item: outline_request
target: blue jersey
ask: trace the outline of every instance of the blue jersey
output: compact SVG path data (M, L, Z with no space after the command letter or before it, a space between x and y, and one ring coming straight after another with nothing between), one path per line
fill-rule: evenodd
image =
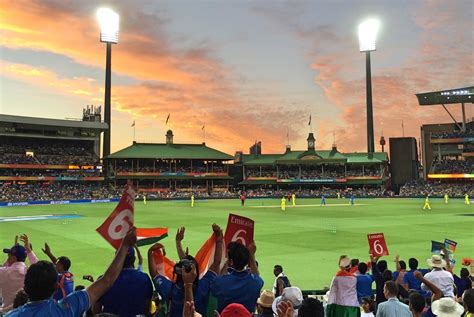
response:
M77 316L81 316L90 308L90 300L87 291L84 290L71 293L66 297L58 302L53 299L28 303L8 313L6 316L11 317L42 317Z
M99 299L99 303L103 306L103 313L110 313L126 317L139 315L148 313L153 293L153 285L148 275L133 268L126 268L121 271L119 276L110 289Z
M74 277L72 273L68 272L63 272L65 273L58 273L58 290L57 288L53 295L53 299L57 300L57 301L65 297L74 291Z
M321 205L326 205L325 197L324 194L321 198Z

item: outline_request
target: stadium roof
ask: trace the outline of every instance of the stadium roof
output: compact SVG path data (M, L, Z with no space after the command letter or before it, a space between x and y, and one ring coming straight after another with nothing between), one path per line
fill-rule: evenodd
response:
M430 92L416 94L418 99L419 105L423 106L434 105L450 104L463 103L474 103L474 86L461 88Z
M86 129L97 129L104 130L108 129L108 125L104 122L83 121L77 120L54 119L44 118L40 118L21 116L8 115L0 114L0 123L7 123L18 124L43 126L58 127L81 128Z
M291 151L281 154L263 154L255 156L254 154L245 154L242 158L242 162L244 165L251 166L283 164L301 164L324 163L342 163L365 164L377 164L388 161L388 155L384 152L378 152L374 153L372 158L368 157L367 153L341 153L336 150L317 150L315 151Z
M108 156L108 158L115 159L189 159L212 160L233 160L235 157L209 147L204 144L177 144L155 143L138 143L134 142L131 146L127 147Z

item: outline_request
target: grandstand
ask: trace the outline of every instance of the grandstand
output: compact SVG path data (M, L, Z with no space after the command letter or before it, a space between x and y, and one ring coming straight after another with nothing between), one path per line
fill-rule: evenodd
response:
M314 134L310 133L307 140L308 144L307 150L294 151L288 145L284 154L259 154L251 153L247 155L240 152L236 152L236 164L241 165L243 180L240 184L249 189L262 188L294 190L317 189L323 187L345 189L354 187L368 187L382 189L388 184L388 157L386 152L377 152L371 157L366 153L340 153L335 145L329 150L316 150Z
M89 106L83 110L83 120L64 120L5 115L0 115L0 181L2 192L0 200L34 199L37 197L52 196L45 193L54 192L60 182L65 192L71 189L77 193L78 188L84 187L86 183L92 183L98 186L104 180L100 158L100 134L109 127L104 123L100 122L100 107ZM38 194L23 198L22 193L25 188L34 189Z
M205 143L199 144L177 144L173 142L173 132L168 130L166 136L166 143L141 143L135 142L130 146L114 153L107 157L108 164L110 164L111 178L115 185L122 185L131 179L139 192L146 192L149 197L168 197L171 193L175 196L189 196L193 193L201 195L211 195L218 192L226 192L229 188L232 179L229 175L229 165L234 157L209 147Z

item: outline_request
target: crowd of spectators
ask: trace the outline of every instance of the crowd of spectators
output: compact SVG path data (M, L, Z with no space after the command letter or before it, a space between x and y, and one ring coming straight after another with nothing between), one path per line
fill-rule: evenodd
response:
M445 159L439 161L435 161L432 166L430 173L437 174L469 174L473 172L474 168L473 162L474 161L470 160Z
M408 197L424 197L429 196L442 197L446 194L450 197L463 197L466 193L470 196L474 195L474 184L471 182L458 182L460 183L444 182L439 181L437 182L427 182L421 180L409 182L400 188L399 196Z
M95 199L102 199L119 198L123 190L122 188L117 189L99 184L68 183L57 183L45 184L35 183L18 185L20 184L6 184L0 185L0 202L17 202L55 200L55 201L62 200Z
M187 317L208 316L208 311L217 310L216 316L225 317L368 317L372 316L383 317L470 317L474 312L474 291L469 270L463 266L458 272L452 268L448 249L444 249L426 260L426 269L414 256L405 262L396 255L391 265L387 260L372 255L365 261L342 254L334 268L338 270L321 300L311 296L304 296L300 287L291 284L292 274L286 275L281 265L259 267L257 260L257 249L255 240L245 245L235 242L224 246L223 232L217 224L210 226L213 237L202 245L208 247L211 242L215 251L209 260L193 257L183 245L186 229L182 227L178 229L175 237L176 261L172 260L173 256L166 253L162 244L156 243L147 249L147 273L139 249L136 245L136 230L133 226L125 236L104 274L96 278L85 274L83 285L74 285L73 264L82 259L77 254L67 254L56 258L46 240L42 249L45 256L34 254L28 235L21 235L19 244L17 236L12 247L4 250L8 257L0 269L0 286L3 303L0 314L5 313L7 317L27 316L154 316ZM262 290L264 283L260 273L265 270L271 270L275 278L266 282L273 285L272 289ZM164 270L164 263L169 266L173 273Z
M82 177L101 176L102 174L101 170L94 169L88 170L60 170L38 169L0 169L0 176L26 177Z
M223 173L227 171L226 167L223 165L210 165L206 167L201 165L194 166L185 166L166 163L161 163L154 166L152 165L141 166L143 165L136 166L126 165L118 165L115 167L117 168L113 167L117 173L129 172L129 173L133 172L160 173L219 173Z
M331 178L340 179L349 176L381 176L380 167L376 165L375 167L355 168L348 169L344 172L344 168L323 168L319 167L313 168L302 168L300 173L299 169L279 169L278 174L276 170L253 168L247 168L245 171L245 177L275 177L279 179L301 179L305 180L310 179L326 179Z

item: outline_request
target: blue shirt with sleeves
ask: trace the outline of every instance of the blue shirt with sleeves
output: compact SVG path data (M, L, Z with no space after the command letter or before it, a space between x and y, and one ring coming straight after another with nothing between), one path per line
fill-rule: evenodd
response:
M372 288L372 284L374 280L374 276L367 274L358 274L357 276L356 274L357 282L356 288L357 290L357 295L359 303L362 303L362 298L367 297L372 298L373 293Z
M57 290L55 291L53 295L53 299L57 300L57 301L65 297L74 291L74 277L72 273L68 272L63 272L65 273L58 273L58 282L59 286Z
M99 302L103 307L103 312L119 315L122 317L133 316L149 313L150 303L153 293L153 286L151 280L148 275L133 268L126 268L121 271L119 276L110 289L100 298Z
M161 275L157 275L153 281L156 289L160 295L169 305L170 317L182 317L183 313L184 297L184 289L180 286ZM212 271L208 270L203 277L199 280L197 290L193 292L196 311L202 315L205 316L207 312L207 305L212 281L217 277L217 274Z
M239 271L230 268L227 274L221 276L215 279L211 286L211 292L212 296L216 297L218 302L217 309L220 313L229 303L239 303L246 307L252 314L255 310L257 298L259 298L261 289L264 283L260 276L250 273L249 270Z
M30 302L8 313L6 316L11 317L50 317L63 316L67 317L80 316L90 308L90 301L89 296L86 290L74 292L58 302L51 298L47 300L32 302Z

